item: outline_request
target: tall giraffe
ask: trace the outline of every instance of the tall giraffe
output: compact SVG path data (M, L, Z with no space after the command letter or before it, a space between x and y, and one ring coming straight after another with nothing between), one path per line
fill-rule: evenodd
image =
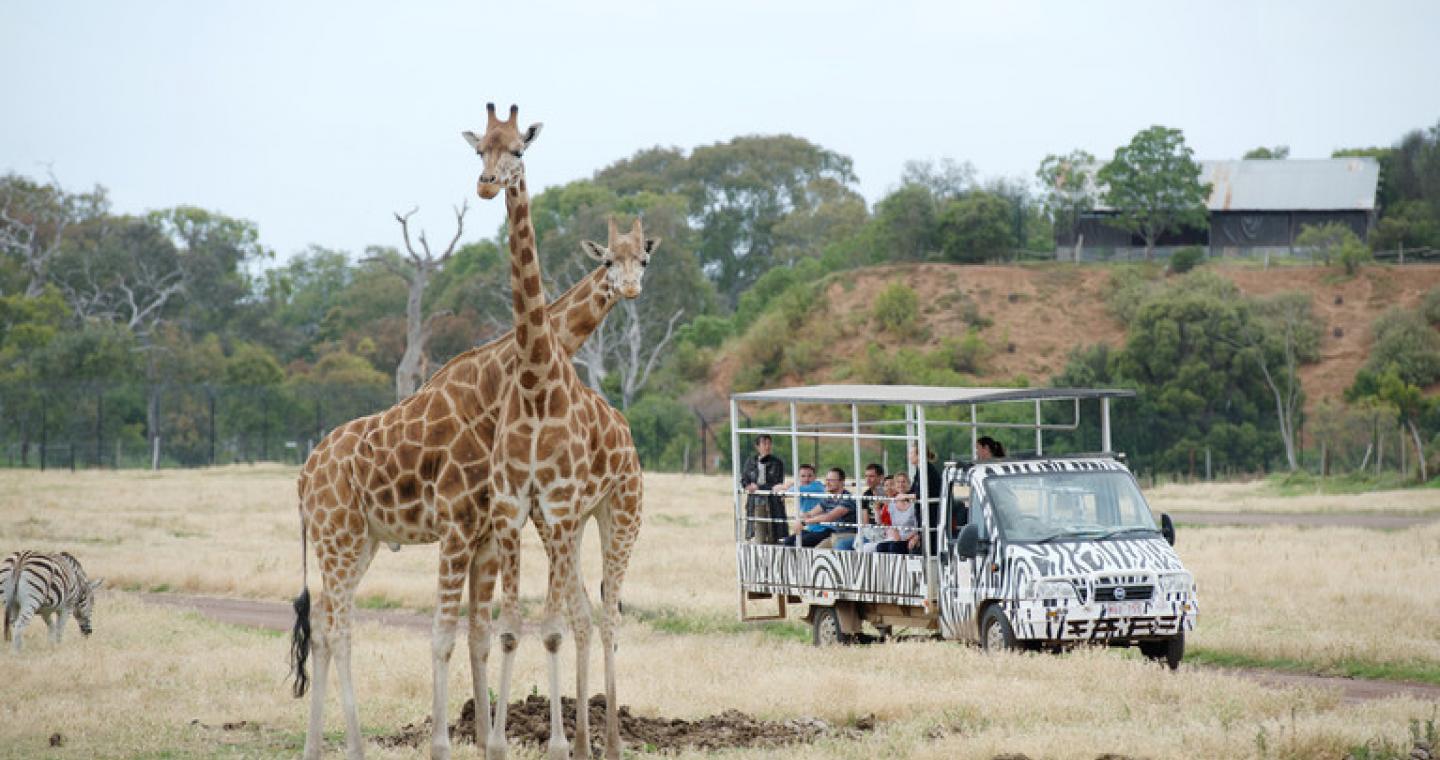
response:
M485 671L489 639L489 604L496 564L488 533L488 508L483 499L501 392L515 365L515 344L509 333L490 343L462 353L443 366L418 392L381 413L355 419L332 430L311 453L298 481L303 542L313 543L324 583L315 612L320 629L312 640L309 588L296 600L297 620L292 645L298 698L310 684L304 667L312 646L317 658L305 758L318 758L322 746L323 709L329 662L335 656L347 726L347 754L354 759L364 755L350 673L350 634L355 590L380 544L440 543L440 578L432 650L435 655L435 727L445 727L446 675L454 638L459 588L469 576L469 646L475 695L483 728L489 718ZM616 278L639 279L653 241L617 246L612 235L611 245L584 244L602 263L546 309L564 352L573 354L621 297ZM449 733L441 729L432 734L432 756L448 757Z
M614 630L618 623L618 601L624 573L639 527L644 481L625 417L580 381L568 356L563 353L546 314L540 267L521 158L524 149L512 149L517 109L512 106L508 122L495 119L491 105L489 127L482 138L469 137L486 162L477 188L482 198L492 198L504 187L509 231L516 366L505 391L491 454L489 499L503 591L499 624L502 652L500 687L486 757L501 760L506 756L506 713L520 626L519 596L519 534L528 518L535 520L547 553L549 572L541 632L547 654L551 726L548 754L554 760L570 756L562 719L558 653L563 637L562 604L577 640L576 748L579 756L589 757L587 701L590 610L578 570L579 537L585 520L594 515L600 525L605 568L606 612L600 626L605 653L607 701L607 757L619 758L620 745L614 683ZM621 276L612 283L627 299L640 295L640 280ZM620 248L612 221L610 244ZM644 238L637 221L632 237ZM587 252L596 255L598 246L586 244ZM646 259L652 246L642 242Z

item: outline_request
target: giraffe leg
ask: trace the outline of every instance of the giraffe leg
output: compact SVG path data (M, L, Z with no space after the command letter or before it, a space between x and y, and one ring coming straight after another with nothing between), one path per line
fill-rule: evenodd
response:
M330 595L322 592L312 610L312 626L316 633L312 638L311 655L313 671L310 684L311 698L310 714L303 759L308 760L317 760L321 757L323 745L323 713L328 683L328 672L333 650L330 645L331 625L327 622L333 617L330 611ZM315 619L321 620L321 626L314 627Z
M615 674L615 636L621 620L620 605L622 587L629 558L638 534L639 494L632 492L615 497L618 504L613 504L611 509L603 511L599 523L602 544L603 582L605 591L604 608L599 623L604 662L606 698L606 726L605 759L620 760L622 747L620 734Z
M490 735L487 741L487 760L505 760L507 752L506 727L509 694L515 654L521 629L519 602L519 555L520 531L524 521L524 514L517 499L493 490L492 526L498 559L502 587L501 608L498 627L502 651L500 681Z
M450 753L449 725L447 718L448 684L448 669L454 646L462 593L469 572L470 558L469 551L470 541L451 532L442 537L440 544L437 603L432 632L433 698L433 714L431 748L431 760L448 760Z
M575 640L576 656L576 709L574 743L574 754L577 759L585 759L591 756L589 716L589 648L593 626L591 608L584 584L579 561L583 536L583 522L581 529L576 532L574 543L574 560L572 576L568 597L568 622Z
M561 612L562 607L571 597L571 588L574 583L574 566L575 532L573 519L565 518L550 526L550 539L556 548L550 556L549 576L541 630L546 653L551 719L551 729L547 752L550 760L568 760L569 747L564 730L562 696L560 686L559 650L563 641L564 624Z
M335 664L342 708L346 724L346 747L348 760L362 760L364 753L364 741L361 731L351 672L351 637L355 590L378 547L376 542L368 537L355 541L360 544L358 558L337 561L336 584L334 594L330 592L328 572L326 593L329 603L326 607L326 627L327 645L331 649Z
M475 713L475 739L478 746L488 740L491 727L491 707L487 682L488 659L492 632L492 600L497 567L493 540L487 539L473 544L468 587L468 617L469 627L467 639L472 676Z

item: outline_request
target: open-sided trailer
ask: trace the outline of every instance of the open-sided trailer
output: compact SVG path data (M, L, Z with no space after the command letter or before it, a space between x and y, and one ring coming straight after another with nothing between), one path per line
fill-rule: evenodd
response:
M786 618L788 605L804 604L816 645L855 641L866 622L883 634L896 627L926 630L944 638L976 642L987 648L1062 648L1084 643L1140 647L1146 655L1177 666L1184 652L1184 633L1193 629L1198 611L1194 580L1173 549L1175 530L1167 514L1157 524L1133 476L1110 444L1110 400L1134 395L1128 390L1059 388L1028 389L850 385L822 385L732 394L730 407L734 479L734 519L740 616L746 622ZM802 439L849 439L858 488L862 443L895 441L928 452L932 429L948 426L969 428L970 457L946 460L938 494L931 494L926 477L918 478L922 538L918 554L890 554L828 548L802 548L747 540L747 523L767 518L746 514L747 493L740 485L741 437L769 434L795 473ZM1080 430L1081 401L1098 400L1100 442L1096 453L1046 455L1045 432ZM1004 459L977 460L977 439L984 429L1034 430L1034 451ZM981 421L981 409L1000 404L1034 405L1033 420L1017 421ZM747 426L746 405L788 411L788 424ZM849 420L821 419L825 410L848 409ZM903 408L903 418L885 419L875 412ZM926 414L938 407L960 408L960 413Z

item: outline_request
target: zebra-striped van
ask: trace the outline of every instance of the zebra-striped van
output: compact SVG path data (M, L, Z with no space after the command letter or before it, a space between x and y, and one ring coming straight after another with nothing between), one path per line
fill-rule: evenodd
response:
M856 473L862 460L896 445L929 448L945 427L967 429L973 453L980 428L1034 430L1035 449L1020 456L997 459L955 459L946 463L936 494L929 493L929 478L919 478L923 540L912 555L755 543L746 523L768 518L745 513L747 492L736 477L735 524L741 619L766 620L786 617L787 604L804 604L816 644L848 643L867 635L865 623L882 637L898 627L930 631L944 638L975 642L988 649L1057 649L1084 643L1138 647L1148 656L1176 667L1183 656L1185 633L1194 629L1198 611L1195 582L1174 550L1174 526L1166 514L1157 522L1121 456L1110 452L1109 401L1134 392L1103 389L995 389L833 385L732 395L732 450L739 451L742 434L790 437L792 465L799 462L802 441L818 452L823 439L849 439ZM1044 434L1049 431L1081 432L1081 401L1100 406L1101 454L1046 455ZM1033 405L1034 421L1009 414L983 421L976 407L1003 403ZM848 408L850 420L838 423L826 421L806 404ZM783 416L788 411L788 424L759 425L745 420ZM775 614L755 613L754 602L773 598ZM783 405L780 416L764 408Z

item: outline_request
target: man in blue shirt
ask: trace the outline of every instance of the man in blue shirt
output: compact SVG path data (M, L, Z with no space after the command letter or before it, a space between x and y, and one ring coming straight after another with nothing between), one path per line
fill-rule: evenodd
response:
M806 463L799 466L797 473L798 483L791 489L799 493L798 513L802 516L818 506L822 499L820 495L825 493L825 484L816 478L816 470L814 465ZM816 494L816 496L808 496L803 494Z
M814 547L838 530L854 533L855 529L856 515L853 497L844 487L845 472L839 467L829 470L823 484L824 498L801 497L800 516L796 524L795 533L782 539L781 544L791 546ZM812 504L806 509L807 501Z

